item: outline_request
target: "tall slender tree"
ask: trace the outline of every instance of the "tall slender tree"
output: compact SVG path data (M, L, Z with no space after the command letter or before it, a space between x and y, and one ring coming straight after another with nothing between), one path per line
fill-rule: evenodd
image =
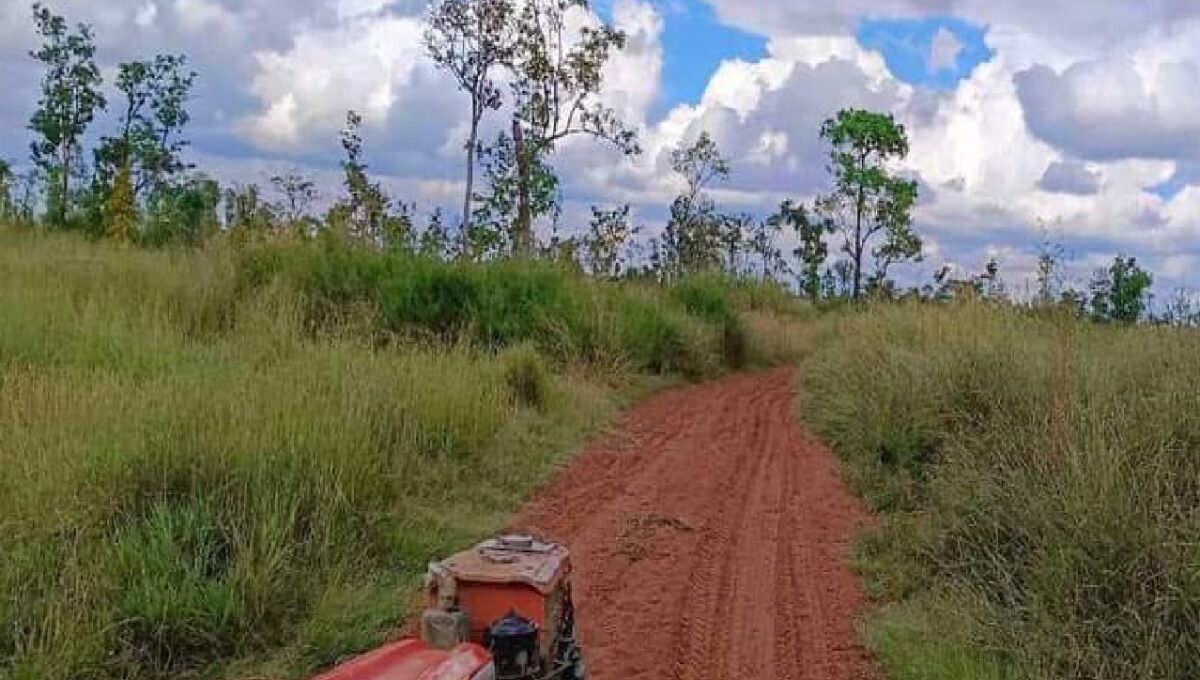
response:
M717 214L715 203L706 191L713 182L727 180L731 171L730 164L722 155L712 137L703 131L694 142L673 151L671 155L671 167L685 183L684 192L673 201L667 226L664 232L662 250L664 274L669 278L680 274L719 267L730 239L724 236L736 232L738 243L742 244L748 224L738 221L727 221Z
M94 58L96 50L91 26L79 24L72 33L65 19L39 3L33 6L33 20L43 44L30 55L45 67L38 105L28 126L37 136L31 147L31 161L44 173L47 183L47 212L51 222L60 226L65 225L71 206L71 182L81 151L81 139L99 111L106 107L106 98L101 90L102 76Z
M589 8L588 0L525 0L515 18L515 48L509 62L514 113L511 140L516 180L516 213L512 241L516 253L529 254L533 252L534 195L537 170L554 151L556 144L571 136L584 135L608 142L625 154L640 153L636 132L599 99L604 67L613 52L625 47L626 35L606 24L584 26L576 38L568 32L567 19L570 12L586 12Z
M494 76L497 69L510 61L515 48L514 29L514 8L511 0L439 0L431 6L424 40L428 54L439 67L453 75L460 89L470 97L470 112L468 138L465 144L466 158L465 183L460 229L465 233L470 230L480 126L488 111L500 109L502 102L502 94Z
M821 135L830 145L831 170L834 184L833 193L817 201L818 212L838 225L844 238L843 250L850 259L852 274L851 297L856 300L862 299L866 274L866 259L869 254L875 258L875 271L869 283L882 286L892 264L920 257L922 241L912 229L911 213L917 197L917 183L894 175L888 168L889 163L908 156L909 146L906 130L890 115L861 110L844 110L823 124Z
M347 197L332 208L333 217L343 222L347 228L350 236L366 241L379 247L409 249L412 245L412 220L409 206L402 202L392 200L379 182L371 181L367 173L368 167L363 158L363 142L360 131L362 119L354 110L347 113L347 124L340 136L345 155L342 167L344 172Z

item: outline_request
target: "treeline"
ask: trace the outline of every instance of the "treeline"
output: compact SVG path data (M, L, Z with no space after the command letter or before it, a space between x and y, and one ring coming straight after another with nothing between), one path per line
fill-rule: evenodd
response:
M71 24L38 3L32 15L43 46L30 55L46 68L40 97L28 127L34 134L29 171L16 176L11 165L0 161L0 221L65 229L148 246L197 245L218 236L238 243L279 238L327 240L448 260L481 261L513 256L549 258L593 275L667 282L691 275L718 271L779 282L815 302L910 299L948 301L966 296L1011 302L994 260L978 275L961 277L944 268L926 285L902 287L891 277L895 265L922 260L923 241L912 225L919 184L892 168L910 152L907 131L888 114L844 109L818 131L829 150L830 191L810 202L787 200L767 217L721 211L712 193L734 170L711 136L703 131L670 154L670 165L683 191L672 201L664 230L645 236L629 205L594 206L587 230L563 234L561 184L552 162L557 145L571 137L588 137L628 155L641 154L637 130L599 99L605 65L627 36L602 22L591 25L573 42L566 29L569 13L589 9L586 0L435 0L429 8L425 38L428 55L459 86L468 111L461 215L419 214L415 204L392 197L366 164L361 116L350 110L342 136L344 186L338 197L323 197L316 181L295 171L275 175L266 189L255 184L224 187L186 162L188 110L196 77L184 55L162 55L118 65L113 102L105 92L91 26ZM1164 321L1191 325L1200 320L1200 310L1181 292L1158 315L1150 315L1152 276L1132 258L1121 255L1084 290L1061 286L1062 249L1042 248L1037 294L1022 301L1067 306L1084 318L1108 322ZM83 147L98 112L117 108L116 128L101 136L88 157ZM494 114L512 118L492 140L484 140L485 123Z

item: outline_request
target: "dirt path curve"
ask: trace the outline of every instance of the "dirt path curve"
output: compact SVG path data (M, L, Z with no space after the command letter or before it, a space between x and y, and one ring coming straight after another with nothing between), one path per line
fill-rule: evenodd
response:
M839 481L830 452L800 429L795 419L792 370L735 377L660 395L634 410L557 477L522 512L512 526L569 542L574 553L576 601L582 638L593 680L675 679L680 680L856 680L870 677L870 666L852 623L862 600L856 579L843 565L855 529L867 520L863 509Z

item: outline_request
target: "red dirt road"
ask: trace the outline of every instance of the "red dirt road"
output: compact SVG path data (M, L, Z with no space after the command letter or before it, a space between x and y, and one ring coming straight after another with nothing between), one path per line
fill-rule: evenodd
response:
M575 567L574 588L582 642L593 680L675 679L682 680L857 680L871 677L871 666L853 625L862 600L857 581L843 564L854 531L868 519L863 509L840 482L830 452L799 429L794 416L793 372L789 371L741 376L660 395L634 410L542 490L513 523L515 527L571 543Z

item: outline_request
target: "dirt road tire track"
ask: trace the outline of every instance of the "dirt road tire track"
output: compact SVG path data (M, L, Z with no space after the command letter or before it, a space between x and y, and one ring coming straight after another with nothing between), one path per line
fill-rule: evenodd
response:
M748 678L767 680L859 680L872 677L870 664L853 625L863 600L857 582L843 563L855 531L867 521L867 514L841 483L831 454L796 425L793 371L783 370L732 378L663 394L634 409L537 495L512 526L571 543L575 565L575 593L581 636L594 680L728 680Z

